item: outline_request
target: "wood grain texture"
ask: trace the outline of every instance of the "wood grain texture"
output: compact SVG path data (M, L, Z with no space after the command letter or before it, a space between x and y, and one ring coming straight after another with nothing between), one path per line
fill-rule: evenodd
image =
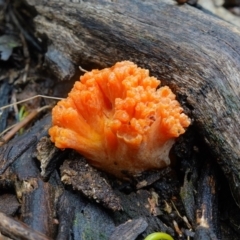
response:
M27 0L30 4L34 5L40 14L36 19L37 30L47 34L50 41L46 61L47 65L60 80L72 77L78 65L84 66L105 67L113 65L116 61L130 60L142 67L150 69L151 74L161 79L164 84L170 85L183 103L191 110L193 122L199 127L199 133L210 147L214 155L221 166L227 177L236 201L240 204L240 121L240 29L212 16L186 5L179 6L173 1L165 0L157 1L128 1L124 0L112 1L79 1L75 3L50 0Z
M0 219L1 217L0 228L1 232L3 235L8 237L12 239L31 240L51 240L48 237L36 231L35 231L23 223L13 218L9 217L3 213L0 212Z

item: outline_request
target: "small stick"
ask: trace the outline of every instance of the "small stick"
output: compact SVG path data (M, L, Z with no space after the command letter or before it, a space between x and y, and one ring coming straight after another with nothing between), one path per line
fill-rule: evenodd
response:
M85 73L89 72L88 71L84 69L80 66L79 65L79 70Z
M189 222L186 216L181 216L181 215L175 205L173 201L171 199L171 202L178 216L183 219L184 223L185 222L187 226L191 231L192 227L191 224Z
M182 218L184 222L185 222L187 226L190 230L191 232L192 228L192 227L188 220L186 216L183 216Z
M15 90L12 95L11 100L13 108L15 115L16 116L18 116L19 111L18 110L17 104L16 101L17 103L16 96Z
M28 75L30 63L30 56L29 51L26 40L23 34L21 33L20 32L20 37L23 44L23 50L24 56L26 60L25 63L24 74L22 78L23 83L25 83Z
M5 215L4 213L0 212L0 220L1 218L0 225L0 232L4 235L12 239L32 240L51 240L48 237L32 229L28 226L23 223Z
M34 99L38 97L40 97L50 99L57 100L61 100L64 98L54 97L43 95L35 95L35 96L19 101L15 103L10 104L0 107L0 110L3 110L7 108L16 105L14 104L18 104L29 101L30 100Z
M32 110L28 116L27 116L21 121L17 124L14 125L12 129L1 138L0 146L1 146L12 138L16 133L17 132L23 127L27 124L34 118L36 117L39 112L47 108L49 108L49 106L45 106L43 107L38 109Z
M174 219L173 221L173 225L175 229L175 230L178 234L180 238L181 236L182 238L183 234L178 225L176 221Z

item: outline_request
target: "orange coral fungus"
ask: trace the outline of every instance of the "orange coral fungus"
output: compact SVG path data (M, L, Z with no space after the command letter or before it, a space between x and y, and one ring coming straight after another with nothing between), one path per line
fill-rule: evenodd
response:
M52 140L58 148L73 148L87 158L92 165L117 176L123 176L123 173L136 174L146 170L160 168L170 165L169 152L176 138L185 132L185 128L189 126L191 120L183 113L183 110L170 88L166 86L156 89L160 83L155 77L149 77L149 71L138 67L133 62L126 61L116 63L113 67L100 70L94 70L83 75L76 83L66 99L62 100L52 110L53 124L49 131Z

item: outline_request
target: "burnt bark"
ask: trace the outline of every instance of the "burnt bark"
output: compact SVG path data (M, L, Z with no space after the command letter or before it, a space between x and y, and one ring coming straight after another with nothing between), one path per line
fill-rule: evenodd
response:
M197 202L196 221L197 225L194 240L202 239L206 239L213 240L221 239L221 235L219 227L218 210L218 195L216 183L216 178L214 168L214 166L209 165L205 165L202 170L202 173L199 182L198 193L199 191Z
M114 211L120 211L122 208L120 199L117 196L113 191L110 185L101 173L86 163L85 159L77 157L75 159L65 160L63 164L60 168L61 174L61 179L64 184L68 185L72 185L73 189L78 191L90 199L94 199L95 201L100 203L104 206Z
M48 237L52 238L54 236L57 229L57 224L54 224L55 212L55 199L62 193L61 185L57 183L57 177L53 174L49 181L45 182L41 179L38 165L33 156L35 151L37 142L43 137L47 135L47 131L50 126L51 122L50 116L47 116L35 124L33 128L28 132L26 132L22 135L14 139L6 145L0 148L1 152L0 153L1 162L0 167L0 178L3 185L10 185L15 191L18 199L21 204L21 220L35 231L40 232ZM3 234L12 237L9 232L13 231L15 235L19 230L19 234L23 234L22 238L16 235L14 239L27 239L23 236L28 234L27 230L22 229L17 227L10 228L9 231L1 230ZM8 223L10 227L12 225ZM28 238L33 240L34 238Z
M0 105L1 107L7 104L8 104L8 97L7 97L11 90L11 87L6 80L4 80L0 87L0 94L1 98L0 101ZM7 109L3 110L2 109L1 115L0 128L0 132L1 132L6 128L7 124L7 119L9 110ZM2 140L1 138L0 140Z
M108 240L120 239L118 240L132 239L136 239L138 235L144 231L147 227L148 225L146 221L142 218L137 218L139 219L130 220L118 226L110 237L110 239Z
M95 67L101 68L113 65L116 61L130 60L142 67L148 68L154 76L158 77L163 83L171 86L182 102L191 110L193 122L199 127L199 132L211 149L226 175L236 201L240 206L240 131L239 113L240 109L239 99L240 93L240 29L212 16L209 16L187 5L180 6L173 1L128 1L124 0L114 1L80 1L76 3L68 2L37 0L27 0L30 4L34 5L40 14L36 19L36 26L38 31L46 34L49 38L49 45L46 57L46 66L59 80L68 79L76 73L76 67L80 65L87 69Z

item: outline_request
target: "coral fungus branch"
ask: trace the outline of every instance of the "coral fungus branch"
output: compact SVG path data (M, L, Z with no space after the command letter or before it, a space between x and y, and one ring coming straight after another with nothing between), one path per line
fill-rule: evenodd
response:
M74 149L83 155L95 166L118 176L122 176L125 171L131 174L136 174L142 171L150 169L161 168L170 164L169 156L169 152L176 138L181 134L183 134L190 123L190 119L183 113L183 110L170 88L166 86L157 89L161 82L154 77L150 77L148 70L137 67L133 62L125 61L116 63L113 67L100 70L95 70L85 73L76 83L66 99L62 100L54 107L52 112L53 118L53 126L48 130L52 140L58 148L70 148Z

